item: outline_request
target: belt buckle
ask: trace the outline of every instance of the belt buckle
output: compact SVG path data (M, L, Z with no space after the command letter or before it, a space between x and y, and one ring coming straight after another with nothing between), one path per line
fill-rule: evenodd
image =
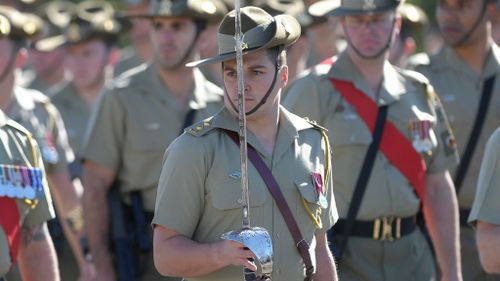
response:
M393 241L401 238L401 217L382 217L374 220L373 230L373 234L372 239L379 241Z

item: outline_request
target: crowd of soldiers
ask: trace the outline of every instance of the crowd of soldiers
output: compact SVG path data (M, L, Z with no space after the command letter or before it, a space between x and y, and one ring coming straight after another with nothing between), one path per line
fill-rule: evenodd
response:
M118 8L103 0L66 1L62 0L0 0L0 281L64 280L95 281L171 280L224 281L244 279L286 281L374 280L459 281L500 280L500 161L500 25L500 0L436 0L435 25L421 8L401 0L242 0L240 14L236 14L233 0L126 0ZM227 232L240 229L246 205L254 225L269 231L274 253L270 270L245 243L223 238ZM245 110L249 161L248 172L249 203L242 202L240 154L240 109ZM238 85L243 78L245 108L239 107ZM241 17L241 47L234 24ZM242 66L236 60L239 47L243 53Z

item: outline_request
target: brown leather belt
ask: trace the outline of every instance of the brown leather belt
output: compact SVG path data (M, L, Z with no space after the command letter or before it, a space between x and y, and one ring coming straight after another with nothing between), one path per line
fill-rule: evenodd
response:
M400 217L384 217L378 218L372 221L364 221L356 220L349 236L371 238L378 241L391 241L399 239L402 237L411 233L417 228L415 216L402 218ZM343 233L345 228L346 220L340 218L333 228L333 235L335 236Z

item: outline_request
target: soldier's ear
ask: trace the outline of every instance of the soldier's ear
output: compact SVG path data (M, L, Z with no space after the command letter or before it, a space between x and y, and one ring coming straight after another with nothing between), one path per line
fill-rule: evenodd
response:
M280 76L281 80L284 84L285 86L288 80L289 70L287 65L284 65L281 67L281 71Z
M108 64L114 67L117 65L120 60L120 58L121 54L119 49L115 47L111 47L111 48L109 51Z

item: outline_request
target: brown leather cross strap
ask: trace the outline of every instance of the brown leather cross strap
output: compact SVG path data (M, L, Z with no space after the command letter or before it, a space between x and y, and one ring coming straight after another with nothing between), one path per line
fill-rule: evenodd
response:
M248 157L261 176L279 209L292 236L306 267L306 274L305 281L311 281L314 277L314 265L313 267L309 249L309 244L304 240L299 228L276 180L270 170L254 148L248 144ZM239 144L239 138L237 133L232 131L224 130L238 146Z

